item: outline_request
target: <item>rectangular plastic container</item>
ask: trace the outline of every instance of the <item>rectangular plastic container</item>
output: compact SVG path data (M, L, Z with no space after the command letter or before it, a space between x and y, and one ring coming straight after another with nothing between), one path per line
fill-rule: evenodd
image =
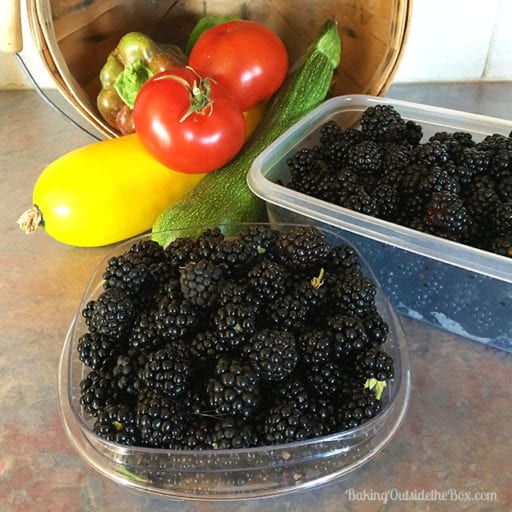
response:
M355 245L373 268L385 292L399 312L443 329L512 353L512 259L434 236L347 209L286 188L289 177L286 160L300 148L313 146L317 143L320 127L329 120L335 120L342 128L357 127L362 114L369 106L379 104L392 104L404 119L414 121L423 127L423 141L438 131L463 131L471 133L475 142L493 133L508 135L512 129L512 122L495 118L385 98L362 95L336 97L326 101L286 132L256 158L248 175L248 184L253 192L266 201L269 221L283 223L309 223L338 229L346 239Z

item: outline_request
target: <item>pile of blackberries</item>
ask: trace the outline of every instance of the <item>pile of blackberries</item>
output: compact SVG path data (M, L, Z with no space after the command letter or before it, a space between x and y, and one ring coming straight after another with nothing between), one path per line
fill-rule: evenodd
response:
M394 375L394 361L386 351L389 327L377 308L375 283L363 272L357 253L347 244L331 245L323 231L311 226L293 226L283 232L264 224L244 225L237 236L228 237L218 228L205 229L198 238L177 238L165 248L148 238L135 242L126 252L110 259L103 273L104 286L99 296L89 301L82 312L87 329L77 340L78 359L91 370L80 384L80 399L85 415L94 418L94 431L101 437L124 445L191 450L244 448L303 440L355 428L379 413L388 394L382 392Z

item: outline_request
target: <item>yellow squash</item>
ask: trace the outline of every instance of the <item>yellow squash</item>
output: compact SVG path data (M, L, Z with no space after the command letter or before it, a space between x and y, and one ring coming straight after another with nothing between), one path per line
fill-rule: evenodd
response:
M31 234L39 227L43 227L48 234L58 241L70 245L84 247L102 246L121 241L149 230L162 211L176 202L202 179L205 174L186 174L171 170L154 159L143 146L136 133L91 144L66 154L51 163L45 168L36 181L33 192L33 206L19 217L18 223L25 233ZM252 133L261 119L265 107L263 103L245 113L247 137Z
M25 233L32 233L40 224L50 236L63 243L83 247L102 246L126 239L148 230L162 210L179 199L205 175L199 174L184 174L171 170L154 159L143 147L135 133L85 146L64 155L51 163L39 176L33 190L33 207L23 214L18 222Z

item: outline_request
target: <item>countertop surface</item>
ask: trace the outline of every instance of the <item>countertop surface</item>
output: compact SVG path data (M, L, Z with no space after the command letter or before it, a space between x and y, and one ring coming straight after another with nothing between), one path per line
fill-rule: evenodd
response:
M403 426L383 451L347 477L327 486L274 498L224 503L170 500L135 494L95 472L73 449L62 426L57 398L59 357L66 333L93 268L110 248L76 248L60 244L41 231L31 236L24 235L15 223L19 214L31 205L32 185L44 167L64 153L92 142L92 138L67 121L32 91L0 91L0 234L0 490L0 511L163 511L192 512L243 511L425 511L512 511L512 411L511 392L512 358L509 354L428 326L408 318L401 318L409 342L412 373L412 398ZM387 96L512 119L512 83L490 84L393 85Z

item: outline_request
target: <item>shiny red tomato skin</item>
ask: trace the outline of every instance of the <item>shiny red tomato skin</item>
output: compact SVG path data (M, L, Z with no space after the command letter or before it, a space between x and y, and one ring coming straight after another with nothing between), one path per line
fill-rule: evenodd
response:
M138 93L133 111L135 130L146 149L159 161L173 170L185 173L208 173L221 167L234 158L244 143L246 126L243 113L236 101L223 86L212 81L209 81L211 105L202 112L196 112L183 119L190 107L190 93L186 86L174 77L182 78L191 86L199 81L198 75L188 68L175 68L155 75L146 82Z
M226 87L239 103L242 110L246 111L262 100L268 98L275 93L282 83L288 71L288 54L284 44L277 34L267 27L259 23L246 20L234 20L219 24L209 29L202 34L192 49L189 59L189 65L200 73L213 78Z

